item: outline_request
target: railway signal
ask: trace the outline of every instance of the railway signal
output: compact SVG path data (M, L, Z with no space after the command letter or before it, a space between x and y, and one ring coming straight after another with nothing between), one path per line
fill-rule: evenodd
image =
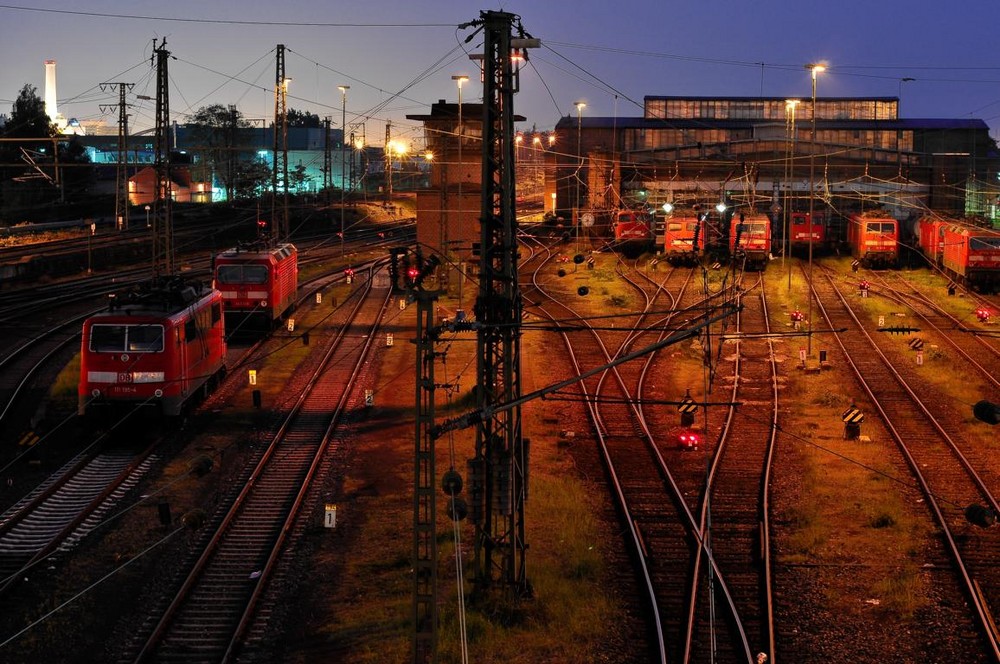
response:
M393 247L389 252L389 287L393 290L399 290L399 273L401 267L405 267L406 251L406 247Z
M698 407L690 395L688 390L677 408L680 415L680 426L689 427L693 425Z
M978 320L982 323L987 323L991 316L990 310L985 307L980 307L976 309L975 314Z
M856 439L860 437L860 426L864 420L864 413L852 402L848 409L846 409L842 415L842 421L845 423L844 434L844 440Z

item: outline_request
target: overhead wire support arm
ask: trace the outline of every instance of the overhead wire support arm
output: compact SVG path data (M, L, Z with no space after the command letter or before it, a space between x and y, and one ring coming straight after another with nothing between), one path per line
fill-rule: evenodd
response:
M617 358L608 363L589 370L579 375L542 388L522 396L515 401L473 411L445 421L431 432L434 437L439 437L448 432L466 428L504 411L518 407L528 402L581 382L590 377L627 362L698 335L703 328L733 315L742 309L742 305L727 303L720 306L721 312L705 314L702 320L695 325L676 332L660 341Z

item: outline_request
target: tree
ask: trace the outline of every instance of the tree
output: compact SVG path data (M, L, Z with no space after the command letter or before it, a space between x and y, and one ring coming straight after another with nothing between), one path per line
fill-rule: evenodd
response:
M43 99L38 96L36 88L29 84L25 84L14 102L11 114L3 128L3 135L8 138L50 138L58 133L46 112Z
M289 189L293 191L298 191L304 188L312 179L312 177L308 175L306 167L300 163L290 170L288 175L289 185Z
M4 138L39 139L0 143L0 205L6 218L24 217L31 210L51 201L57 192L50 181L53 176L49 168L46 176L25 164L25 150L38 165L50 164L52 159L50 138L58 133L45 111L44 102L38 95L35 87L25 83L13 105L11 115L3 125L2 134Z
M238 139L239 131L252 126L234 106L225 107L219 103L199 108L192 116L187 126L191 134L192 140L199 148L202 163L208 172L201 175L199 179L207 179L214 173L226 189L229 200L235 198L236 179L238 175L237 163L239 159Z
M322 126L321 120L318 115L307 111L299 111L295 109L288 109L286 119L288 127L314 128L318 128Z
M259 197L263 190L269 187L271 179L271 170L268 165L258 160L251 161L241 161L237 163L233 185L235 198L242 199L249 199Z

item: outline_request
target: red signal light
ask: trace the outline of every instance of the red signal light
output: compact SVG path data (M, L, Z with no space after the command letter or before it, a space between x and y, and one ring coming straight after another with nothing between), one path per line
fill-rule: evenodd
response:
M679 435L679 443L682 448L687 449L697 449L700 444L700 438L695 432L687 432Z
M419 275L419 269L415 267L408 268L406 273L408 278L412 281L416 279Z
M991 315L990 310L984 307L980 307L974 312L980 322L985 323L990 319Z

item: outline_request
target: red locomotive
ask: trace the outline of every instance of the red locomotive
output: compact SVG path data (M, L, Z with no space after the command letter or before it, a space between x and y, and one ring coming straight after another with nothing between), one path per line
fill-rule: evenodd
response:
M661 245L664 256L672 265L693 265L697 263L702 253L701 248L704 244L703 231L704 218L696 212L679 212L675 211L672 216L668 216L663 223L663 232Z
M225 374L226 344L224 334L223 305L221 293L202 284L174 277L156 280L112 297L108 310L91 316L84 322L82 334L80 377L78 388L78 411L81 416L110 411L115 407L157 408L166 416L178 416L192 397L208 394Z
M934 266L940 266L943 255L943 243L942 230L950 221L937 217L921 217L914 225L913 230L922 253Z
M614 236L614 246L627 255L636 256L649 249L652 243L652 217L648 212L641 210L619 210L614 213L612 224Z
M229 333L253 328L272 329L294 304L297 291L298 277L297 249L294 245L286 243L271 247L255 244L241 245L223 252L216 256L214 265L215 285L222 293L225 303L226 326Z
M852 256L865 266L874 268L897 267L899 255L899 223L885 212L866 212L852 214L848 221L848 241L852 250Z
M816 214L810 224L810 214L806 212L791 212L789 216L789 253L801 253L808 252L811 240L813 252L827 249L828 238L827 227L821 215Z
M747 214L741 213L733 216L730 224L729 243L730 254L735 257L745 259L745 268L761 270L765 268L770 256L772 236L770 218L765 214Z
M995 230L966 223L954 222L942 226L941 232L942 248L941 267L950 278L971 288L984 292L995 292L1000 284L1000 232Z

